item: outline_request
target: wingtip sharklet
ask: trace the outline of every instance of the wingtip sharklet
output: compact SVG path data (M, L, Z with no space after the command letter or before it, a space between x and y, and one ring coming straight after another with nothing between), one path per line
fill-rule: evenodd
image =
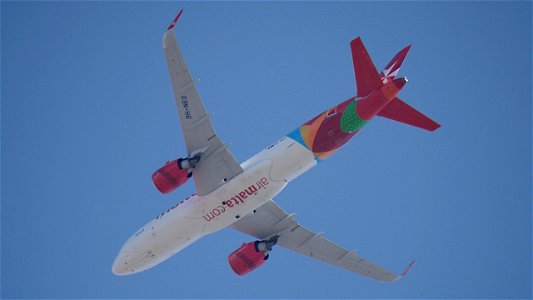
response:
M403 272L401 273L400 278L402 278L406 276L406 275L412 267L416 261L417 260L413 260Z
M180 10L180 11L173 21L169 26L167 29L167 31L172 30L176 24L183 11L183 9Z
M410 262L410 263L404 271L399 275L391 274L391 277L386 280L383 281L389 283L390 283L398 281L404 278L414 264L416 260L414 260Z

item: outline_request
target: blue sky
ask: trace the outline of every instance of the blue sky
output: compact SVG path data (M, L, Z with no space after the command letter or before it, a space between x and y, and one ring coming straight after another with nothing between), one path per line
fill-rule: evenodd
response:
M532 222L532 123L532 40L531 2L183 2L1 2L1 298L488 298L531 298ZM418 262L404 280L386 285L275 247L267 264L245 277L236 277L227 263L227 254L252 238L228 229L204 238L154 269L129 277L115 277L110 267L121 246L136 229L195 190L192 182L169 195L160 195L151 183L150 174L168 160L183 156L185 152L161 43L162 34L181 7L186 9L175 30L190 70L200 81L198 88L208 110L214 112L213 126L241 162L325 109L356 94L349 42L360 35L378 69L382 69L397 51L409 44L413 46L399 74L410 78L400 97L443 125L433 134L385 119L375 119L356 138L326 161L291 183L275 200L289 212L298 212L297 220L314 231L325 231L328 238L393 271L401 272L413 257Z

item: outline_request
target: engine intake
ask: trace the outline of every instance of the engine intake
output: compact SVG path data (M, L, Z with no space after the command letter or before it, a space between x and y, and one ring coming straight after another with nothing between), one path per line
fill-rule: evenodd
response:
M179 168L183 169L184 170L191 170L195 168L197 163L199 162L201 157L200 154L197 154L193 156L188 158L181 158L177 160L177 161Z

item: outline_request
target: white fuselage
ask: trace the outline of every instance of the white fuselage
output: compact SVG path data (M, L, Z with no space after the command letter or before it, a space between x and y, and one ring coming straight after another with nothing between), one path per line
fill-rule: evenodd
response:
M290 181L316 165L314 154L305 146L286 136L241 164L244 171L208 195L201 196L194 194L170 208L148 223L131 236L123 246L115 260L112 269L116 275L128 275L146 270L162 262L204 236L229 226L248 214L252 213L263 204L277 195Z

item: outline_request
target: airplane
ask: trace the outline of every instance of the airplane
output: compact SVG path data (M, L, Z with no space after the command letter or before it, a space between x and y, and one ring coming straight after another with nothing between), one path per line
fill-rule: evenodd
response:
M182 9L163 35L163 45L188 156L167 163L152 174L153 183L161 193L168 194L193 178L196 192L160 214L134 233L121 248L112 266L112 272L117 275L127 275L142 272L161 263L201 238L228 227L255 237L257 240L243 244L228 256L229 265L237 275L245 275L264 264L273 248L277 245L318 260L383 282L391 282L402 278L412 266L414 261L399 275L391 272L358 255L355 250L350 251L324 238L323 233L311 231L294 220L295 213L288 214L273 199L293 180L330 156L359 132L376 115L431 131L435 130L441 126L402 101L397 95L407 82L405 77L395 78L410 47L403 48L382 71L378 73L360 37L350 42L354 67L357 95L328 109L275 142L241 164L233 156L214 130L207 112L195 87L196 82L191 76L175 37L174 28L183 11Z

